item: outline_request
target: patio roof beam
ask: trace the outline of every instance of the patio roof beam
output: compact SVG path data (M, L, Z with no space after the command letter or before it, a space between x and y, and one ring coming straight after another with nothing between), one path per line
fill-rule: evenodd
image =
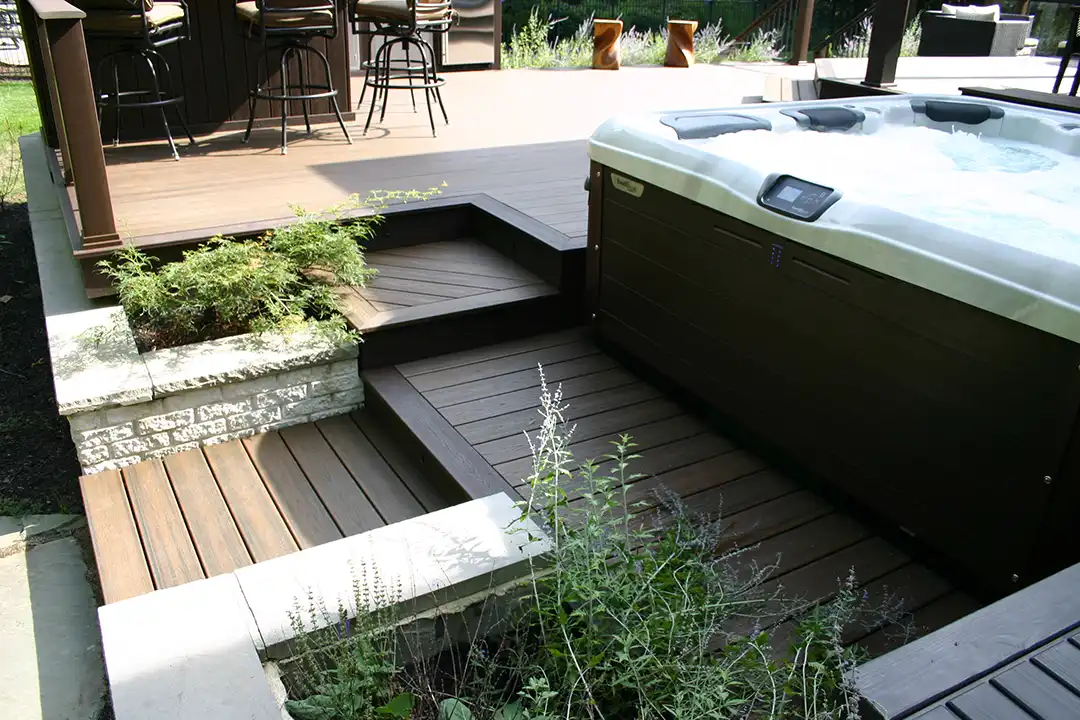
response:
M34 30L39 38L40 64L48 82L48 109L41 114L44 119L52 119L59 144L64 154L65 181L74 185L81 225L81 238L83 249L121 244L116 228L97 116L97 110L82 23L86 13L63 0L27 0L33 14ZM43 92L38 92L39 104L45 100ZM35 77L35 85L40 89L40 79Z
M872 87L884 87L894 85L897 65L912 0L882 0L876 3L873 15L866 74L862 84Z

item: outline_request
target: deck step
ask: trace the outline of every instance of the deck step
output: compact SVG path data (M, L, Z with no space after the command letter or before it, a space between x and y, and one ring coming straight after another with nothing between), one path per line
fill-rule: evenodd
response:
M448 507L464 499L458 486L448 484L417 461L412 448L390 431L376 407L207 447L203 447L79 478L105 603L110 603L196 580L232 572L238 568Z
M396 247L368 253L367 261L377 272L365 287L350 287L340 295L348 324L363 334L362 367L373 368L466 349L558 327L570 315L558 289L483 242L469 238Z
M457 501L481 498L504 492L515 500L520 499L516 491L445 419L394 365L370 370L364 372L366 412L384 433L396 440L429 476L437 477L441 488L457 488Z

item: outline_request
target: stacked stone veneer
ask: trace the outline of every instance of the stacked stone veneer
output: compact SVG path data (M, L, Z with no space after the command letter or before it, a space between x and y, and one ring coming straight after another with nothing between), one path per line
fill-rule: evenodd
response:
M314 334L241 336L139 354L122 309L113 307L48 317L47 322L59 410L68 420L83 472L90 474L186 450L350 412L363 406L364 394L358 370L358 347L353 343L342 345Z
M84 472L91 473L210 444L218 443L349 412L362 406L364 396L356 360L352 359L265 376L254 379L180 393L137 405L98 410L69 416L71 431Z

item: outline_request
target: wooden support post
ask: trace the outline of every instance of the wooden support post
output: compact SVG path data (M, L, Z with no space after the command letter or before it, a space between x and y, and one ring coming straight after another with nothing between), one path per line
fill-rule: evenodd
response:
M675 20L668 20L668 40L664 65L668 67L688 67L694 64L695 60L694 47L694 36L698 26L697 21Z
M82 225L83 248L121 245L115 222L97 116L97 112L81 18L76 18L46 19L45 24L55 72L62 132L67 136L69 158Z
M788 62L793 65L807 62L808 58L814 8L814 0L800 0L794 28L794 38L792 55Z
M49 90L42 49L42 45L35 13L26 0L17 0L16 7L30 66L31 77L42 124L42 131L46 144L53 149L58 148L58 140Z
M878 2L873 13L872 28L869 46L866 75L862 84L872 87L886 87L895 84L896 70L910 7L910 0L892 0L888 2Z
M38 43L40 48L46 82L46 101L50 110L47 116L42 116L43 129L48 121L50 130L55 140L49 147L59 149L61 154L61 170L63 174L62 181L67 186L72 185L74 181L67 135L64 131L58 90L56 70L53 62L50 45L44 21L35 17L35 26L32 33L38 38Z
M593 68L617 70L621 63L620 41L623 24L621 20L596 19L593 24L594 28Z

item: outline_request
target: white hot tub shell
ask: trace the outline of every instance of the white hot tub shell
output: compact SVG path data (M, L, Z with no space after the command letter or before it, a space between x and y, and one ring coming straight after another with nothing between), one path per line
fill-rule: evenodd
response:
M622 116L605 122L590 139L589 299L596 333L704 398L732 425L950 559L959 571L996 590L1014 589L1080 558L1080 544L1069 540L1080 501L1080 229L1080 196L1080 116L992 102L930 96L898 96Z

